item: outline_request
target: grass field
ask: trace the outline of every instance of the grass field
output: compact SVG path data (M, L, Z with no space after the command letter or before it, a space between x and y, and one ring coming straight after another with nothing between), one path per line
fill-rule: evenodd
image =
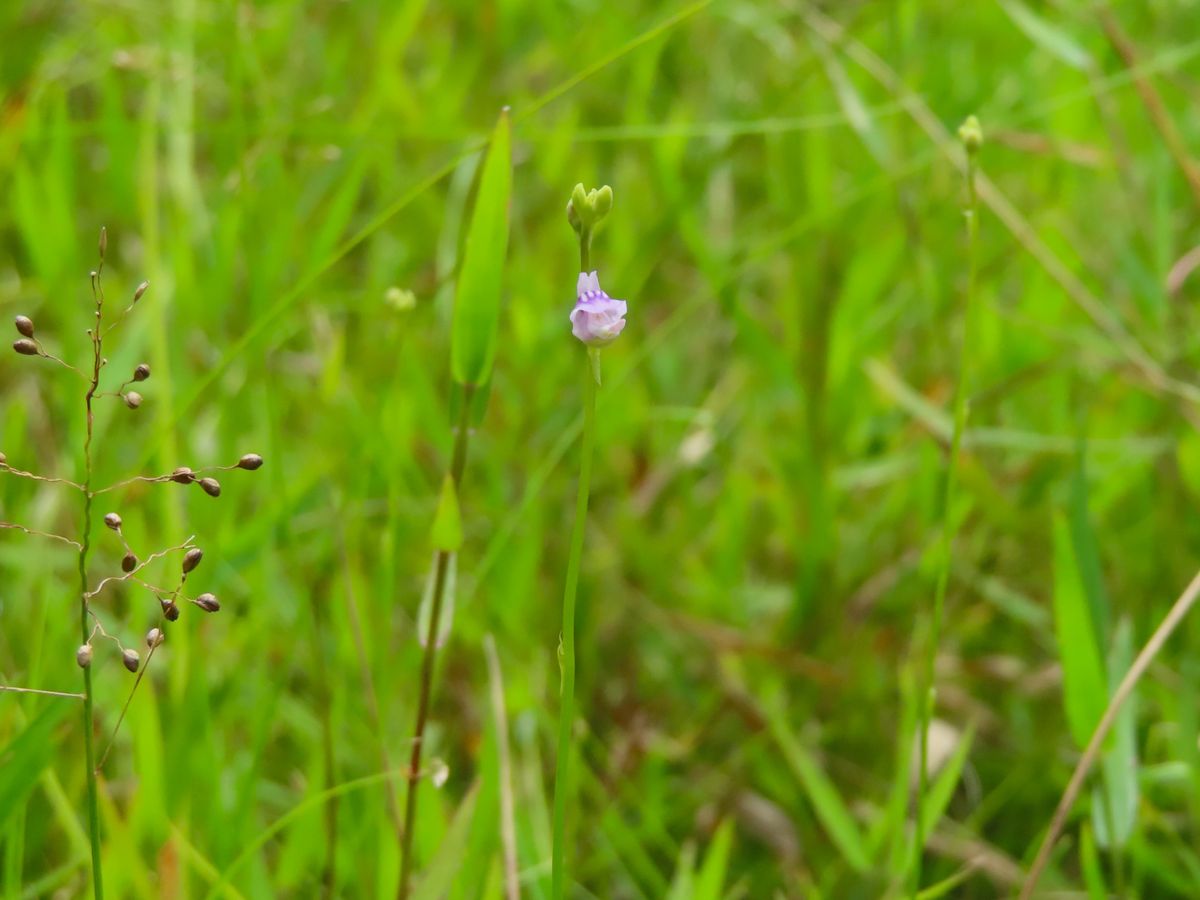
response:
M503 106L512 108L512 191L496 358L458 486L463 541L448 569L449 631L436 659L413 834L414 898L512 898L550 898L562 614L584 418L585 352L570 332L579 247L563 212L575 183L612 186L616 201L591 250L604 289L630 303L626 331L603 355L591 490L579 582L573 780L566 816L567 896L575 898L902 898L1017 896L1075 767L1134 659L1200 568L1200 342L1196 309L1200 234L1200 5L1191 0L1075 4L1056 0L623 3L217 0L9 0L0 14L0 317L31 316L46 350L89 370L97 234L106 226L105 291L121 307L143 278L151 287L104 351L113 373L151 366L139 410L97 400L94 483L264 456L261 472L223 474L219 501L184 486L136 484L95 501L89 584L118 571L124 547L100 522L110 499L139 555L194 539L206 554L190 585L221 597L219 614L184 609L116 727L134 682L110 642L98 641L92 666L97 754L117 735L100 773L98 811L106 896L120 898L388 898L398 896L401 822L423 665L417 618L431 570L431 536L462 394L450 372L456 291L489 135ZM80 583L73 549L12 529L0 531L0 685L73 695L0 691L0 899L92 896L79 667ZM1037 883L1038 897L1200 897L1200 620L1184 617L1118 709ZM79 380L50 362L7 352L0 359L0 447L12 468L81 481L86 427ZM75 535L83 514L77 492L0 470L0 522ZM91 601L105 628L131 648L161 619L153 597L125 581ZM982 122L974 251L963 222L969 196L957 126L972 113ZM917 776L926 663L937 650L927 786ZM960 452L951 454L958 384L970 408ZM942 628L931 627L941 572L947 577Z

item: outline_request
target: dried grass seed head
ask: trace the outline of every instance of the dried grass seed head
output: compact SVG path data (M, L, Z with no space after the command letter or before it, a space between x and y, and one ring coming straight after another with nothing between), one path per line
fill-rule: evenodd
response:
M136 568L138 564L138 558L131 552L127 552L122 559L121 565L122 571L127 574L133 572Z
M118 532L122 529L123 521L120 515L114 512L110 512L104 516L104 522L107 527L112 530Z
M145 293L149 286L148 281L142 281L137 287L133 295L133 303L137 303Z
M26 316L22 315L17 315L14 321L17 331L26 338L34 338L34 324L32 320Z
M151 371L149 365L145 363L142 363L137 366L134 371L132 380L136 382L141 382L146 380L150 377Z
M254 471L260 468L263 464L263 459L260 455L253 453L242 455L237 464L237 468L249 471Z
M165 599L160 601L164 618L171 623L179 619L180 611L178 606L172 599Z
M199 480L199 483L202 489L210 496L215 498L220 496L221 492L221 484L214 478L206 477Z
M186 466L182 466L175 469L171 475L170 480L179 484L190 484L196 480L195 475L192 469Z
M29 356L35 356L39 355L39 350L38 345L32 340L27 338L23 338L13 342L13 349L19 354Z
M217 598L211 593L204 593L195 598L194 603L206 612L214 613L220 610L220 604Z
M89 644L84 644L79 646L76 652L76 660L79 667L84 668L88 668L91 664L93 656L93 647Z
M135 651L125 647L122 651L122 661L126 669L132 673L137 673L140 663L140 655Z
M162 644L165 640L165 635L161 629L154 627L147 632L145 639L147 647L152 649Z
M129 391L123 395L124 402L129 409L137 409L141 404L143 400L142 395L135 391Z
M200 563L203 557L203 551L199 548L193 547L188 550L185 555L182 564L182 571L185 575L193 571Z

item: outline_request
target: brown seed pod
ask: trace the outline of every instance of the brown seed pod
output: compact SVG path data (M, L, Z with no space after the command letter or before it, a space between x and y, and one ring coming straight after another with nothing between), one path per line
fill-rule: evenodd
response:
M136 382L141 382L147 380L151 374L149 365L145 363L141 363L135 369L133 375L133 380Z
M143 399L141 394L132 390L123 395L123 399L128 408L133 409L137 409L141 404Z
M220 610L220 605L218 600L212 593L204 593L197 597L193 602L202 609L207 612L214 613Z
M31 339L23 338L13 342L13 348L18 354L30 356L36 356L40 353L37 344Z
M123 557L121 563L122 571L128 574L134 571L138 564L138 558L131 552L127 552Z
M17 315L14 321L16 329L20 334L26 338L34 338L34 324L31 319L23 315Z
M169 478L174 482L181 484L190 484L196 480L192 469L188 467L184 466L175 469Z
M195 569L199 564L203 557L202 549L193 547L186 552L182 564L182 572L186 575Z
M132 673L137 673L140 663L140 656L136 651L127 648L122 651L122 660L126 669Z
M215 478L207 477L200 479L199 483L203 490L209 495L215 498L220 496L221 492L221 485Z
M137 303L145 293L149 286L148 282L144 281L137 286L133 295L133 303Z
M158 627L153 627L147 633L145 639L147 647L152 648L159 646L165 641L165 635Z
M237 463L237 467L244 470L253 471L259 469L263 464L263 459L259 454L250 453L242 456Z
M123 521L120 515L114 512L110 512L104 516L104 522L107 527L114 531L120 531L123 524Z
M161 601L162 612L166 621L174 622L179 618L180 612L179 608L173 600L165 599Z
M93 647L89 644L84 644L79 646L76 653L76 661L80 668L88 668L91 663L93 655Z

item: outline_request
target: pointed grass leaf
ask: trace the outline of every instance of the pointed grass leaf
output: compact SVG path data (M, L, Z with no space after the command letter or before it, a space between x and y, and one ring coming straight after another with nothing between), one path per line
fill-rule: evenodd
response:
M460 511L454 479L447 473L443 480L439 501L432 528L431 538L434 550L452 553L457 552L461 546L463 537Z
M721 900L732 846L733 830L732 821L726 820L718 829L707 851L696 881L695 889L692 895L693 900Z
M1076 557L1069 527L1061 516L1056 516L1054 526L1054 597L1055 631L1062 671L1065 710L1071 734L1078 747L1085 747L1102 715L1108 699L1107 682L1084 583Z
M799 781L818 819L848 865L857 872L866 872L871 866L862 834L833 783L791 731L780 708L765 709L771 734L781 750L788 765Z
M412 900L437 900L444 897L455 883L456 877L467 877L470 873L460 873L460 869L467 855L479 792L479 783L473 786L460 805L436 855L424 872L412 896Z
M1108 746L1101 761L1101 777L1092 790L1092 821L1096 842L1102 849L1124 848L1132 834L1136 820L1139 793L1136 736L1136 694L1130 696L1119 711ZM1132 663L1134 652L1131 626L1127 619L1122 619L1115 630L1108 668L1109 683L1113 692Z
M459 274L452 332L452 373L455 380L463 385L482 385L489 380L496 350L505 258L507 250L512 179L511 146L511 127L507 107L502 113L494 131L483 170L463 253L463 259Z

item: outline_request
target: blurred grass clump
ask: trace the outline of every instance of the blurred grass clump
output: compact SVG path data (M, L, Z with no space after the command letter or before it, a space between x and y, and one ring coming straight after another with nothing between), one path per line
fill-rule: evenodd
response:
M89 346L79 324L98 228L107 226L115 297L145 276L155 287L111 365L151 364L156 388L96 478L259 450L268 461L254 485L214 505L183 491L146 497L124 527L158 546L203 533L223 614L176 629L135 700L104 774L100 803L112 897L391 897L400 874L397 826L422 656L415 634L432 521L451 450L451 332L455 287L484 144L502 106L512 107L513 197L500 343L465 477L453 630L441 653L424 758L429 767L416 829L417 896L499 897L514 865L523 897L548 896L559 616L583 393L568 323L578 252L562 211L574 183L611 183L618 199L601 235L602 284L631 304L627 331L607 352L579 614L577 812L569 823L574 897L902 897L913 866L911 794L921 646L933 592L965 281L962 171L952 128L973 112L984 123L976 334L937 682L924 886L965 898L1015 895L1087 735L1076 710L1099 710L1200 559L1200 404L1192 250L1197 240L1200 58L1192 3L926 2L625 4L24 0L0 8L0 314L30 313L75 361ZM1200 893L1197 622L1186 621L1141 682L1041 884L1097 896L1191 897ZM82 896L88 870L77 718L67 699L0 692L0 897ZM0 540L0 684L73 691L76 604L69 556L7 531ZM75 394L0 362L0 446L12 464L50 474L75 468L82 426ZM0 480L0 516L48 528L76 510L59 492ZM99 726L114 723L128 673L96 666ZM152 621L138 594L110 597L132 643ZM1089 642L1105 671L1081 682L1071 672L1072 642Z

